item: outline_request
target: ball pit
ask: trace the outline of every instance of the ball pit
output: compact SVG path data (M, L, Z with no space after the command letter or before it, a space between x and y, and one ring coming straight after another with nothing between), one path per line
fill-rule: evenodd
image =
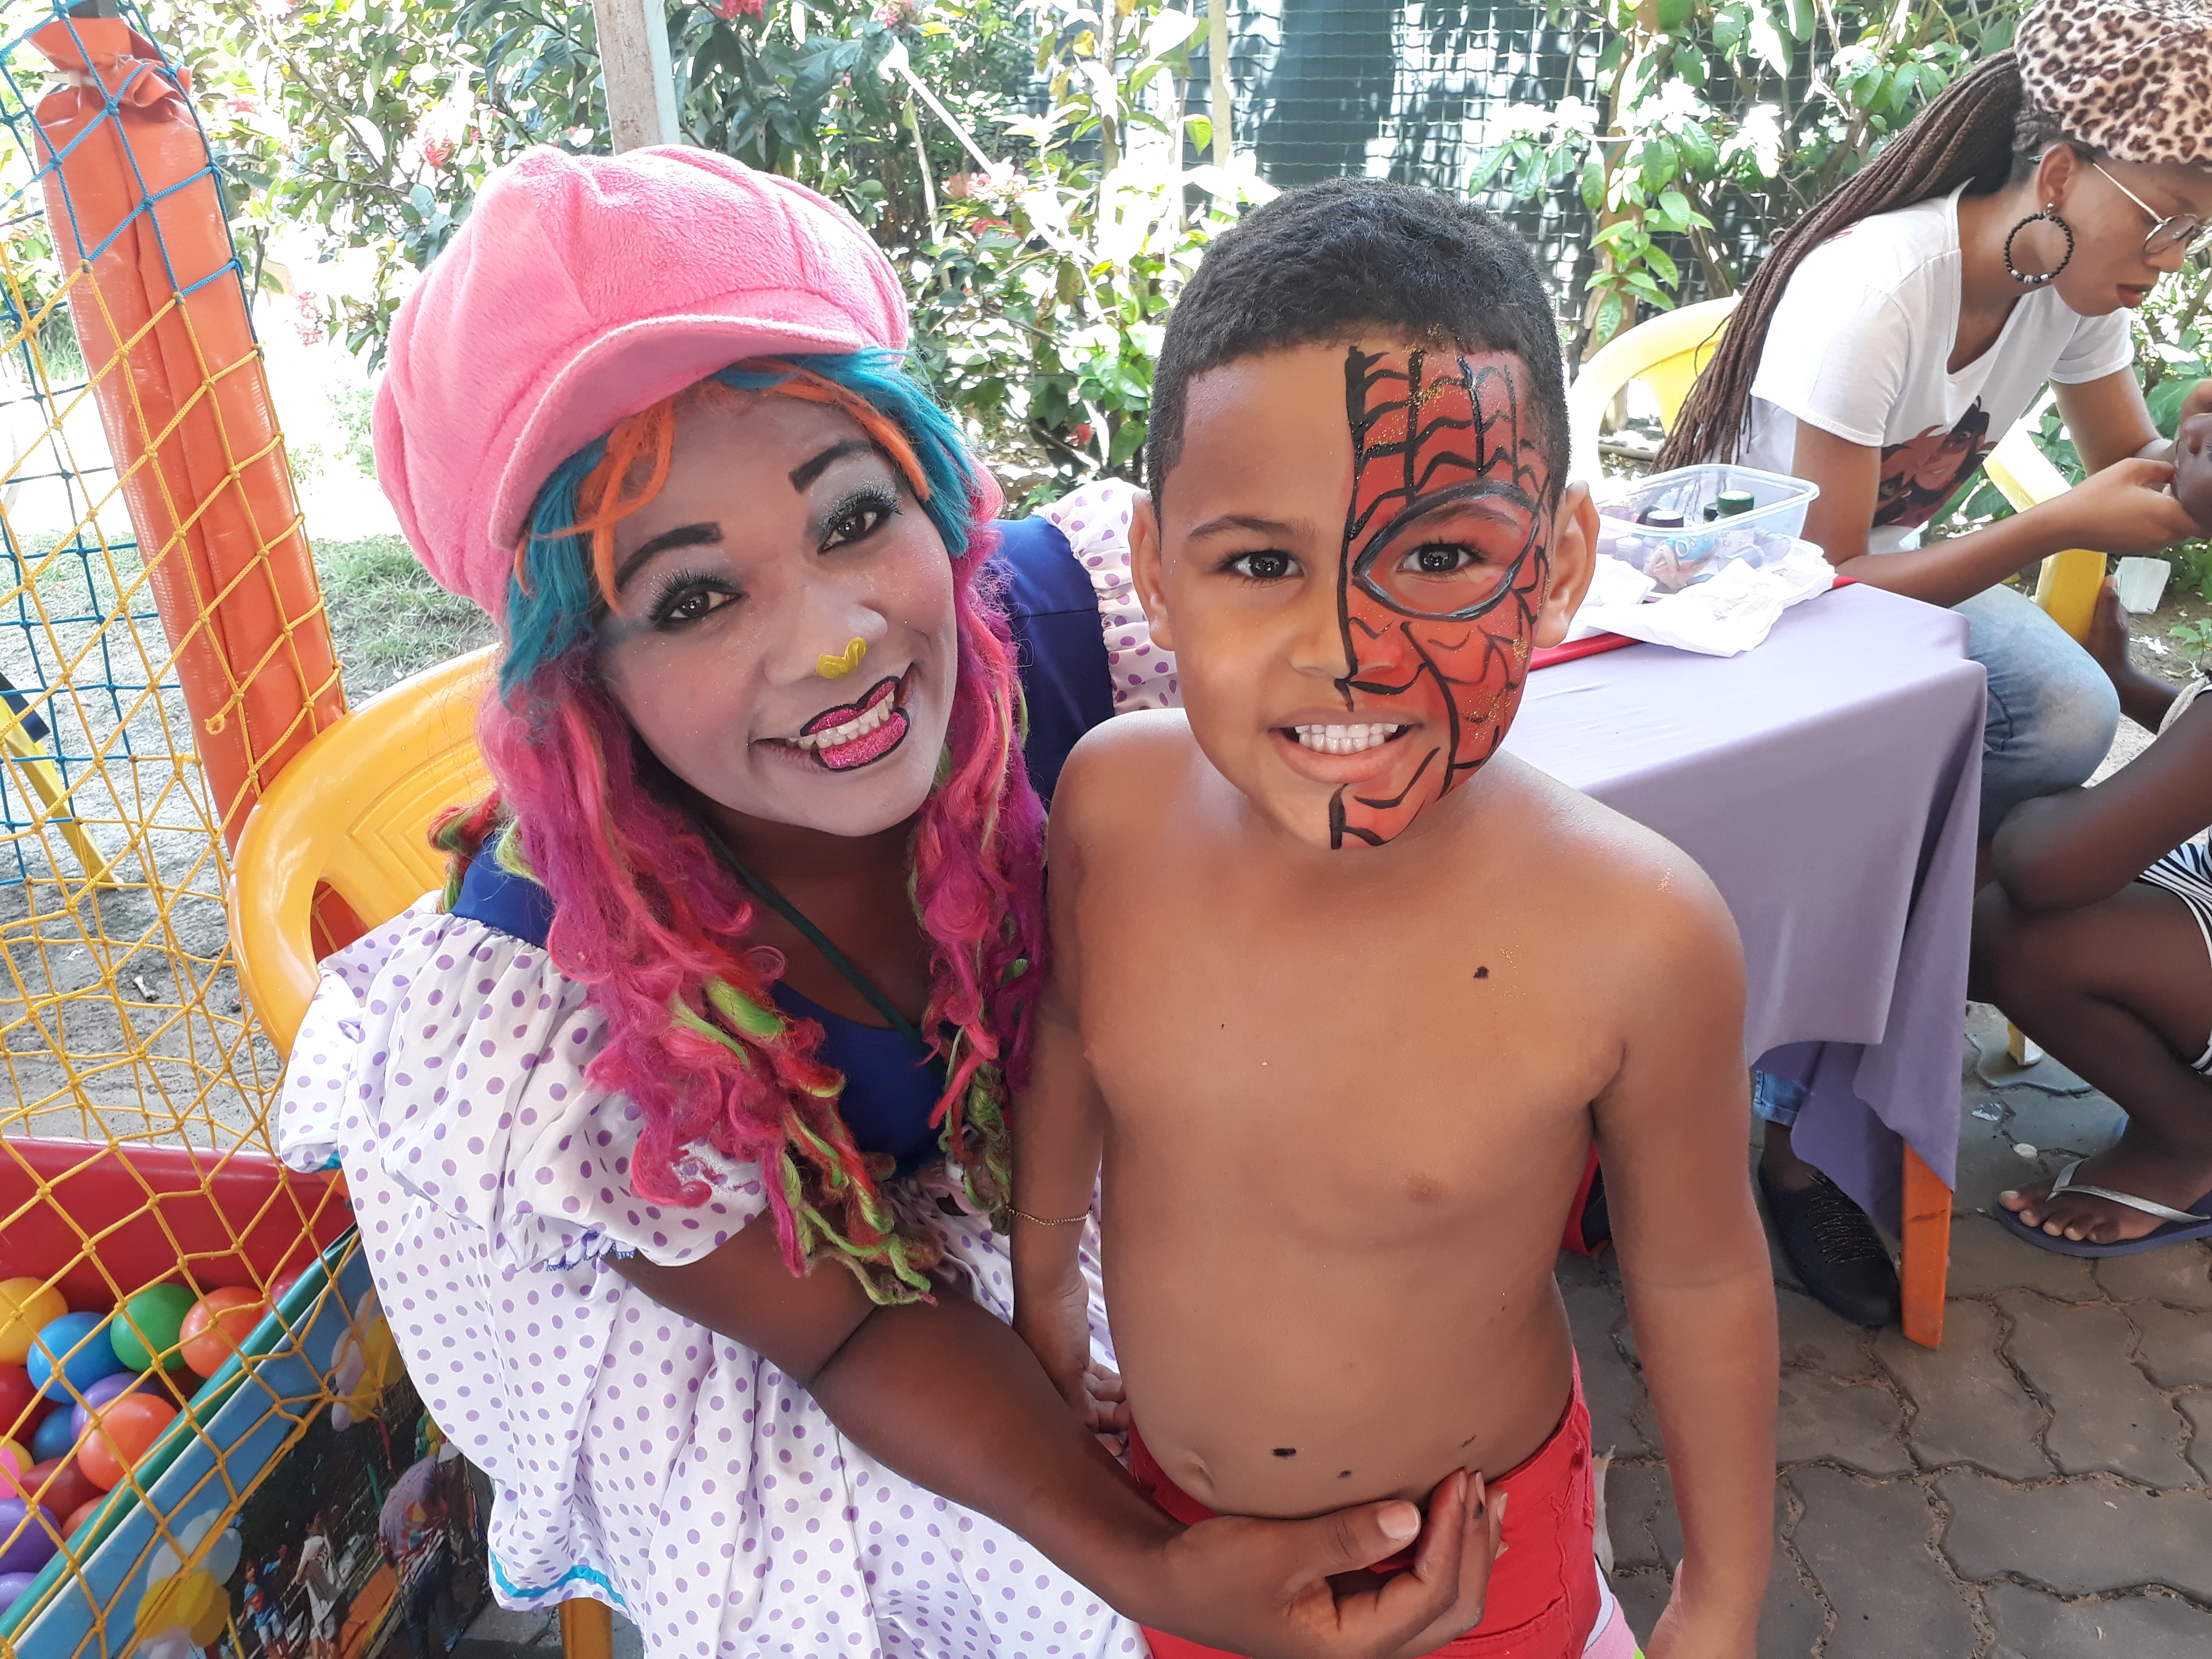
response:
M34 1582L37 1575L31 1572L0 1572L0 1613L5 1613Z
M181 1351L186 1364L203 1378L211 1376L246 1340L267 1310L267 1303L255 1291L240 1287L215 1290L193 1304L183 1319Z
M35 1461L42 1463L70 1456L78 1439L72 1424L73 1413L66 1409L58 1409L46 1417L32 1437L29 1448Z
M185 1363L178 1349L183 1323L196 1298L186 1286L161 1283L147 1288L125 1300L110 1329L110 1341L118 1361L126 1370L143 1372L159 1364L170 1370Z
M24 1365L39 1330L70 1311L60 1292L36 1279L21 1277L0 1281L0 1363Z
M100 1409L76 1456L77 1467L94 1486L106 1492L122 1482L128 1471L156 1442L177 1415L176 1408L166 1401L147 1395L125 1395Z
M0 1437L27 1439L33 1425L26 1420L26 1413L32 1409L39 1396L27 1370L21 1365L0 1361Z
M97 1379L125 1369L106 1334L108 1315L86 1312L67 1313L41 1327L34 1337L25 1364L31 1381L43 1396L58 1401L80 1395Z
M35 1573L57 1553L60 1518L46 1507L21 1498L0 1498L0 1573Z
M102 1492L85 1474L75 1458L38 1464L24 1476L23 1484L31 1496L58 1515L67 1514L85 1502L98 1498Z

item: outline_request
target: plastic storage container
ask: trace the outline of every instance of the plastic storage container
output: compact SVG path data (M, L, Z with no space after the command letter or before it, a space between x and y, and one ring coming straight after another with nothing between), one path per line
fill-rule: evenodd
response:
M1820 488L1807 481L1734 465L1707 464L1663 472L1635 483L1626 492L1600 504L1599 552L1621 560L1654 580L1659 591L1672 593L1707 578L1729 562L1744 559L1756 564L1788 556ZM1748 494L1753 502L1748 510L1722 516L1722 497L1733 492ZM1680 526L1645 524L1646 516L1667 521L1678 515Z

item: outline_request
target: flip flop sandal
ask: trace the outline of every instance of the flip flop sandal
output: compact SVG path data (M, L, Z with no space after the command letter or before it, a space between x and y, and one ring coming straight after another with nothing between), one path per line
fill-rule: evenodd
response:
M2212 1194L2184 1212L2148 1200L2097 1186L2074 1183L2071 1178L2085 1160L2077 1158L2060 1170L2047 1198L2071 1192L2105 1199L2158 1218L2166 1224L2142 1237L2107 1244L2047 1234L2039 1226L2031 1226L2002 1204L1994 1205L1990 1212L2002 1227L2026 1242L2049 1251L2079 1257L2094 1258L2122 1255L2195 1239L2212 1237Z

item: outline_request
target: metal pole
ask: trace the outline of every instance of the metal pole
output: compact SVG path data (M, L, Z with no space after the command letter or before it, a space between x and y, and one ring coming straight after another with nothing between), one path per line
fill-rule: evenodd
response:
M1229 45L1227 0L1208 0L1208 27L1207 46L1210 72L1210 115L1212 119L1213 164L1228 167L1233 155L1233 114L1229 67Z
M664 0L592 0L613 149L618 154L641 146L683 143L678 122Z

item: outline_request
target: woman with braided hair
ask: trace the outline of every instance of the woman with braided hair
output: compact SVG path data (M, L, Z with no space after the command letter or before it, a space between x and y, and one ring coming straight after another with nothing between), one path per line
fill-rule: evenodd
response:
M504 650L478 728L496 794L442 825L452 882L327 962L286 1079L279 1147L298 1168L343 1168L382 1306L428 1412L493 1482L490 1577L508 1607L596 1596L627 1611L653 1655L829 1654L951 1659L1141 1655L1142 1624L1285 1656L1389 1654L1438 1620L1480 1618L1489 1536L1454 1505L1377 1503L1304 1522L1170 1522L1078 1419L1010 1328L1009 1226L1093 1228L1086 1216L1023 1216L1008 1202L1010 1097L1022 1085L1042 956L1041 801L1073 741L1143 677L1110 667L1091 556L1042 519L998 526L999 489L905 369L906 307L890 265L853 220L800 186L699 149L644 149L611 159L534 149L498 173L398 316L373 423L380 480L430 574L500 621ZM1370 1593L1330 1586L1425 1532L1424 1570ZM1095 1272L1086 1284L1101 1390L1115 1389Z
M2109 681L2084 652L2024 596L2000 582L2069 547L2148 555L2202 533L2170 491L2172 446L2153 426L2134 374L2128 313L2184 261L2212 215L2212 10L2201 0L2043 0L2005 51L1966 74L1863 170L1811 209L1758 270L1659 456L1662 466L1729 459L1809 479L1821 487L1803 532L1848 576L1962 612L1990 683L1980 817L1984 843L2019 803L2083 783L2111 748L2119 710ZM1769 1125L1760 1179L1787 1253L1808 1289L1844 1316L1872 1326L1896 1317L1899 1283L1885 1249L1862 1212L1790 1146L1802 1087L1761 1075L1754 1102ZM2090 476L2066 494L1970 534L1922 543L1922 529L1973 478L1984 456L2049 384ZM2181 416L2212 410L2212 380L2191 390Z

